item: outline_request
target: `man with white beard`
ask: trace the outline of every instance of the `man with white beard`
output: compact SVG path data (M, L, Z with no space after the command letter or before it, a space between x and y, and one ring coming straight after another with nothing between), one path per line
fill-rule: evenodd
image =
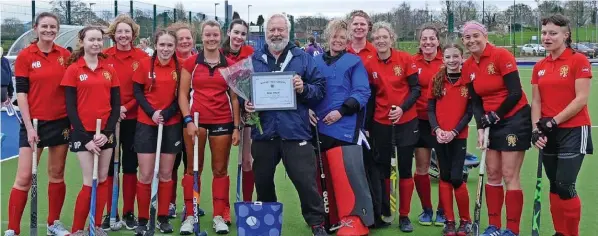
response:
M277 164L282 160L289 177L297 190L300 199L303 216L315 236L323 236L328 235L323 226L325 213L322 198L317 191L315 153L311 143L312 135L309 122L308 109L316 106L325 96L326 82L318 70L312 57L299 48L289 42L289 33L290 23L284 14L274 14L267 20L265 36L267 44L261 48L257 48L252 57L253 66L255 72L291 71L296 73L293 79L293 83L297 101L297 110L267 111L259 112L263 134L258 129L252 128L252 143L251 152L254 159L253 166L257 196L257 201L270 202L277 202L274 182L274 175ZM246 100L244 104L247 112L255 112L255 107Z

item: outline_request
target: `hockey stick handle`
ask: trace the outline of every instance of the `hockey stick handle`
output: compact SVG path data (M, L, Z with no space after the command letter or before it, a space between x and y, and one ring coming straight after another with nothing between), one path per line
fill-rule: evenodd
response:
M198 167L199 143L199 137L194 134L195 137L193 137L194 143L193 155L194 159L193 166L193 171L198 171ZM199 121L198 123L199 117L199 112L194 112L194 123L197 129L198 127L199 129Z
M99 156L96 154L94 154L93 163L92 179L95 180L99 179L98 178L98 162ZM100 133L101 129L101 124L102 120L101 119L97 119L96 122L96 130L95 135L98 136L102 133Z
M113 188L112 194L111 205L111 209L107 209L110 213L110 228L117 228L116 223L117 225L116 218L118 207L119 185L119 173L120 151L120 125L120 121L116 123L115 132L115 141L116 139L114 150L114 164L113 177L114 179L112 188Z
M33 154L32 152L32 168L31 173L32 173L31 196L30 219L30 234L33 236L39 235L37 233L37 214L38 210L37 203L37 164L38 166L37 159L38 153L37 142L32 145ZM37 137L38 123L38 119L33 119L33 123L32 121L34 131Z
M38 164L37 155L38 151L37 144L36 142L35 145L32 146L33 151L32 160L32 173L35 174L37 173L37 166ZM32 122L34 130L37 136L38 123L38 119L33 119L33 122Z
M92 194L90 203L89 226L89 236L95 236L95 215L97 210L96 205L98 174L98 163L99 155L94 152L93 156L92 177ZM100 135L101 125L101 119L96 119L96 130L94 138Z
M481 148L483 149L480 163L479 172L480 175L484 175L485 174L486 164L485 159L486 161L486 156L487 150L489 146L489 134L490 128L488 127L484 129L484 134L483 143Z

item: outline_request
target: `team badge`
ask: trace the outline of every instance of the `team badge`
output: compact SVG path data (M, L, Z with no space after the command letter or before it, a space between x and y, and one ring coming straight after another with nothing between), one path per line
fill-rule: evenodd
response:
M66 129L63 129L62 133L64 140L69 140L69 136L70 132L68 128L64 128Z
M63 66L64 66L64 59L61 55L57 60L60 65Z
M541 70L539 71L538 71L537 75L540 77L544 75L545 74L545 70Z
M506 140L509 147L515 147L517 143L518 139L516 135L514 134L510 134L506 136Z
M373 72L372 75L373 79L378 79L378 75L377 72Z
M134 63L133 61L132 67L133 71L136 71L139 65L139 64L136 60Z
M108 143L111 144L114 142L114 134L111 134L108 139Z
M176 81L178 80L178 76L177 75L176 70L173 70L171 73L173 80Z
M395 76L401 76L402 74L402 68L398 66L394 66L393 69Z
M111 80L111 75L108 71L104 70L103 73L104 78L107 80Z
M570 68L566 65L563 66L562 65L559 71L560 76L563 77L567 77L568 75L569 69Z
M582 72L587 73L591 72L589 71L591 70L587 67L583 67L582 70Z
M460 93L462 97L468 97L468 88L465 86L461 86Z
M507 63L506 66L507 69L511 69L513 67L512 63Z
M490 63L487 68L487 71L489 75L494 75L496 72L495 67L493 63Z

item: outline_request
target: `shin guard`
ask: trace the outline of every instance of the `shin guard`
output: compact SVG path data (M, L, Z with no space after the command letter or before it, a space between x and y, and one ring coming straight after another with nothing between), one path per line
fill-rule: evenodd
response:
M212 187L213 209L213 216L224 216L226 206L229 201L229 197L230 181L229 176L222 177L213 177Z
M123 173L122 183L123 205L123 215L127 213L134 212L134 206L136 197L137 187L137 175L135 174L131 174L125 173L124 175Z
M550 193L549 200L550 198L550 210L552 217L554 228L554 230L558 233L565 234L566 230L565 219L563 213L563 209L561 209L561 200L558 194L554 193Z
M193 176L191 175L184 175L184 176L181 182L183 187L183 192L186 216L193 216L194 212L193 205Z
M453 205L453 187L451 183L449 182L444 181L440 180L439 187L440 201L443 206L444 211L445 215L447 221L450 221L455 222L454 210Z
M363 191L369 189L362 156L361 146L355 145L350 146L341 146L331 149L326 152L326 158L328 161L330 172L336 199L336 203L339 218L343 218L347 216L359 216L365 226L374 225L372 197L369 191Z
M413 193L414 187L414 183L413 178L408 178L404 179L400 179L399 182L399 216L408 216L410 212L411 205L411 201Z
M581 215L581 201L578 195L576 197L566 200L561 200L563 213L565 220L566 231L565 235L570 236L579 236L579 226Z

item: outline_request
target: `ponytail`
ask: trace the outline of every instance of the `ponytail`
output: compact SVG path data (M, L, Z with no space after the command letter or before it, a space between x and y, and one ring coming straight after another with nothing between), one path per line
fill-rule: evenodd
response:
M174 60L177 79L176 77L175 97L178 97L178 91L180 84L181 73L181 69L179 65L178 59L176 55L177 54L173 54L172 59Z
M156 77L154 74L155 61L157 57L157 50L155 50L153 54L151 59L150 68L151 84L149 88L149 90L150 92L152 88L155 83ZM175 56L176 58L176 55Z
M444 79L448 74L448 70L446 66L442 65L439 70L435 75L432 80L433 85L432 90L433 96L438 99L442 97L443 95L443 85Z
M567 48L571 48L572 40L572 35L571 35L572 33L570 29L569 30L569 35L565 41L565 43Z

